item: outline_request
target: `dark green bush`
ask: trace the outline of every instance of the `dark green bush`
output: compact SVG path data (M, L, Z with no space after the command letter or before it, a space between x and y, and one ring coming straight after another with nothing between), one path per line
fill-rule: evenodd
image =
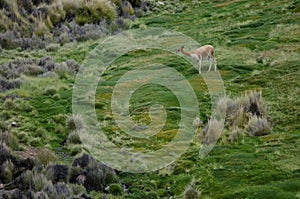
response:
M130 4L134 7L140 7L142 2L141 0L129 0L127 1L131 3Z
M157 193L152 191L151 191L147 193L145 199L158 199L159 197Z
M52 165L48 166L46 170L47 178L53 182L53 183L62 182L67 182L68 177L69 173L69 167L65 165L55 164L56 165Z
M13 177L13 166L14 166L12 162L8 160L4 162L0 167L0 180L1 178L0 182L6 184L10 183L12 181Z
M86 154L83 154L83 155L77 158L75 158L72 164L72 167L70 171L69 180L70 182L75 183L83 184L86 189L91 191L93 190L104 191L105 187L117 181L117 177L116 172L112 169L101 163L96 161L95 159Z
M62 183L61 182L54 184L54 187L56 191L56 192L59 196L59 198L63 199L67 199L70 198L70 192L67 184L66 183Z
M114 183L110 185L109 188L108 192L113 195L122 195L124 192L122 186L119 184Z

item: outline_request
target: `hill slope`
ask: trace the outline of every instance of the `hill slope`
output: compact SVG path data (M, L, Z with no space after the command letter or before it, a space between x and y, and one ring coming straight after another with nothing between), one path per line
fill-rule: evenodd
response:
M198 135L188 150L175 163L160 171L142 174L118 173L118 184L127 186L128 193L122 193L124 198L185 198L194 198L188 193L193 193L200 198L300 198L300 163L298 155L300 151L300 130L299 122L300 112L299 45L300 39L299 10L300 6L298 1L273 1L269 0L259 1L236 0L232 1L174 1L175 3L166 2L156 7L159 13L138 19L132 24L132 28L162 27L180 32L194 39L201 44L211 44L215 46L218 68L223 78L227 94L231 96L242 96L246 90L262 90L262 96L267 105L273 128L271 134L260 137L249 137L247 131L238 142L232 143L227 141L227 129L209 155L202 159L198 158L199 148ZM17 76L21 82L16 88L0 93L3 100L1 106L1 130L10 132L19 139L19 144L9 146L15 150L23 149L26 153L26 147L42 147L46 145L53 150L60 163L69 164L75 155L85 150L77 143L72 143L69 135L72 129L68 118L72 112L71 108L72 90L78 65L75 61L81 64L89 53L103 40L101 39L77 43L68 43L52 51L40 50L23 51L19 49L2 51L0 56L3 70L1 72L6 82L13 82ZM110 100L113 88L120 77L128 71L142 68L154 62L160 63L176 69L192 84L201 105L200 117L206 125L211 113L209 95L206 85L193 67L176 55L158 50L137 50L122 56L103 75L105 82L99 83L96 95L96 113L99 120L105 125L104 130L109 139L122 147L131 147L138 151L159 149L173 138L180 119L177 99L169 90L156 85L146 86L136 92L131 99L132 105L130 110L134 120L143 124L149 124L149 116L145 113L151 105L161 103L168 108L167 124L160 133L148 140L134 140L120 132L113 120L110 108ZM20 63L11 64L16 70L23 65L24 71L17 72L12 70L7 63L20 58ZM51 63L54 67L49 76L44 75ZM89 193L96 197L102 195L105 190ZM109 194L110 199L122 197ZM25 64L24 58L33 60ZM54 60L42 58L49 55ZM176 6L182 8L174 12ZM10 79L8 74L15 74ZM10 126L15 121L17 126Z

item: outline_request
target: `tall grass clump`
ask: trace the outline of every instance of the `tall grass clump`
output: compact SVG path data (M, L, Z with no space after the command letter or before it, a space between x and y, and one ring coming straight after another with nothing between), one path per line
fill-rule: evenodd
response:
M262 118L255 115L249 119L247 126L247 128L249 135L254 136L261 136L266 135L271 133L271 127L267 119L266 118Z
M78 0L74 1L70 0L40 0L36 1L28 0L2 0L0 3L0 47L6 49L12 49L20 47L23 49L27 49L44 48L53 43L57 43L62 44L76 40L77 38L94 39L89 37L89 35L97 35L97 38L112 33L108 28L112 22L115 25L114 21L119 17L123 19L125 18L134 19L135 9L137 10L144 11L141 8L143 4L139 1L129 1L117 0L113 1L109 0ZM78 26L84 26L87 25L95 25L94 34L86 28L78 28Z
M82 143L80 137L80 132L77 130L72 130L74 131L70 132L67 138L67 142L71 144L80 144Z
M134 15L134 10L130 2L126 1L122 1L121 4L121 6L122 16L127 17L131 17L129 16Z
M70 131L79 130L83 128L83 120L81 116L79 115L70 115L69 117L68 115L67 122L67 126L69 130Z
M0 143L5 143L6 145L7 146L14 150L18 150L19 148L19 142L17 137L10 132L8 131L1 131L0 134Z
M225 119L225 126L226 132L230 132L226 136L227 141L231 143L236 142L240 140L244 137L244 132L248 132L249 136L259 136L266 135L271 133L271 124L270 117L268 113L268 109L262 97L262 92L260 91L251 90L241 97L231 98L227 97L223 97L219 99L213 118L209 120L200 137L204 143L211 143L211 141L215 141L215 137L217 137L221 127L220 123L222 123L222 118Z
M233 127L238 127L243 128L248 122L250 118L254 115L258 117L265 118L269 121L268 109L265 103L262 98L262 93L257 91L250 91L244 94L244 96L235 98L236 99L225 98L221 98L218 103L216 110L216 116L221 115L225 116L225 121L226 125L228 128Z
M67 18L73 17L74 16L75 17L75 21L80 25L82 25L90 23L97 23L101 20L113 21L116 18L117 14L116 10L114 6L110 1L104 0L79 0L74 3L74 1L66 0L62 1L62 5L67 14Z
M213 144L217 142L217 140L223 131L223 126L224 128L223 122L214 118L211 118L208 122L207 126L204 128L201 135L202 141L205 144Z
M46 148L43 148L39 149L39 150L37 154L37 158L40 162L42 165L47 166L49 163L54 162L55 162L57 158L56 157L56 156L50 149Z

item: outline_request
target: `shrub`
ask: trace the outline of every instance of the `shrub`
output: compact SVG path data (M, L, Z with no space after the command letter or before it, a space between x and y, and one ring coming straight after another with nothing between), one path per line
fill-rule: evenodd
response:
M22 82L22 80L20 79L9 80L5 78L0 74L0 92L5 92L5 91L13 89L18 88L21 86Z
M9 147L14 150L18 150L19 148L19 143L18 138L11 133L12 132L6 131L1 131L0 134L0 142L3 143L4 143Z
M53 183L62 182L66 182L68 178L69 171L69 167L65 165L61 165L57 164L55 165L51 165L47 167L46 172L47 178L53 182Z
M196 129L200 128L203 124L203 123L199 117L196 117L193 122L193 127Z
M262 100L262 91L258 92L254 90L255 91L249 91L247 95L245 96L247 97L249 101L248 104L249 102L247 109L248 107L248 112L252 113L252 115L261 116L267 116L267 109L264 104Z
M147 193L145 198L148 199L158 199L159 197L157 193L152 191L151 191Z
M33 31L36 36L41 38L42 37L48 33L50 33L47 31L49 31L47 26L45 22L45 21L40 18L37 18L36 25L37 26L35 26Z
M33 147L37 147L42 145L42 141L41 138L37 137L38 138L35 137L33 138L29 141L29 145Z
M197 190L190 186L185 192L184 194L184 198L187 199L197 199L199 198L199 194Z
M66 122L66 115L64 114L60 114L52 116L52 118L56 124L65 124Z
M53 61L51 57L47 56L46 57L42 57L38 62L38 65L43 67L47 67L45 66L49 63L53 63ZM50 71L48 70L50 69L46 68L47 71Z
M21 100L23 101L19 100L17 100L15 101L19 104L18 111L29 112L31 112L33 110L33 106L31 105L29 101Z
M82 176L83 170L81 167L77 166L74 167L73 165L70 169L68 177L68 181L71 183L75 183L74 184L76 183L82 185L84 182L83 177L81 180L79 177L81 174Z
M37 198L40 199L48 199L48 197L46 193L42 192L37 192L36 195Z
M44 187L44 192L46 193L49 198L49 199L53 199L60 198L60 197L55 188L53 184L49 181L45 188Z
M111 3L109 1L105 0L92 0L88 1L80 1L80 5L75 11L75 18L76 22L80 25L83 25L87 23L96 23L103 19L110 21L114 20L117 14L115 9Z
M37 191L42 191L46 186L49 182L44 174L40 173L34 173L33 175L33 179L34 191L39 192Z
M76 130L76 129L79 130L83 128L83 121L81 116L79 115L70 115L72 116L68 116L67 121L67 126L70 132L71 131Z
M125 192L124 191L120 184L119 184L114 183L110 185L108 191L110 194L117 195L121 195Z
M110 184L116 182L117 180L117 176L114 170L101 163L98 162L87 154L83 154L81 157L75 158L72 164L73 168L71 170L69 178L69 181L75 183L83 183L84 187L89 191L94 190L104 191L104 188Z
M85 169L85 177L84 186L85 186L87 190L91 191L92 190L96 190L100 191L103 190L105 185L104 185L102 177L103 175L103 170L102 172L101 168L97 167L95 163L95 166L90 166Z
M59 182L55 184L54 183L54 187L56 191L56 192L59 196L59 198L63 199L67 199L70 198L70 192L67 184Z
M17 0L18 5L24 8L27 12L27 13L31 13L32 12L34 8L33 4L31 0Z
M9 98L8 98L4 101L3 106L4 108L8 110L15 110L17 108L17 104L15 103L14 103L13 99Z
M57 90L53 87L49 87L51 88L47 88L43 94L46 95L51 96L57 93Z
M63 8L66 13L66 18L67 20L72 19L75 15L76 10L78 10L83 3L83 0L71 1L73 0L63 0L62 3Z
M6 184L10 183L11 182L13 177L14 165L10 160L6 160L1 166L0 169L1 173L0 171L0 180L1 178L0 182Z
M46 44L46 49L45 47L46 51L51 52L55 52L60 48L60 44L52 43L47 45Z
M20 170L32 170L37 163L38 165L38 163L35 159L31 158L27 158L25 159L21 159L17 161L14 161L12 160L16 166L16 168L18 168Z
M72 60L67 60L66 62L67 66L69 69L70 70L77 73L78 72L80 68L80 64L78 64L75 60L71 59Z
M232 143L235 142L236 142L243 138L243 133L241 129L237 127L232 131L230 133L228 139L228 141Z
M247 128L249 135L254 136L259 136L266 135L271 133L271 127L267 119L262 117L259 117L255 115L251 117L248 123Z
M85 193L86 191L84 186L76 184L69 184L70 190L71 188L72 195L79 195Z
M4 120L0 120L0 131L4 131L8 130L8 126L6 122ZM1 116L3 119L7 119L9 118L3 117L3 115L2 113Z
M225 117L227 118L234 113L236 109L236 105L232 99L226 97L222 97L224 98L219 99L216 109L216 117L221 118Z
M81 153L82 151L82 146L78 144L74 145L70 145L66 148L70 151L70 155L74 156Z
M213 118L209 120L207 126L203 129L202 133L202 137L204 137L203 142L205 144L214 144L217 140L221 134L223 130L223 123L220 121Z
M136 8L134 11L134 12L137 17L141 17L144 16L144 11L140 8Z
M24 196L21 190L17 189L15 189L12 193L10 197L10 199L15 199L26 198L28 198Z
M37 65L33 64L33 65L28 66L25 72L26 75L36 76L41 74L44 73L44 69Z
M74 72L68 67L66 62L63 62L59 64L55 64L55 70L54 70L58 75L61 78L66 78L66 75L69 74L73 74Z
M238 127L243 128L247 123L251 114L250 114L246 112L244 107L239 107L239 108L235 110L236 111L229 116L231 116L230 119L227 119L231 122L229 124L233 127Z
M269 122L270 118L269 119L267 108L262 98L262 93L254 90L255 91L248 91L244 96L232 99L226 97L219 99L215 114L214 116L218 119L225 117L225 124L228 129L235 129L229 134L228 141L231 142L235 142L242 138L243 136L242 130L245 129L249 132L249 135L254 136L265 135L271 133L271 126ZM204 135L208 130L208 124L203 131L202 138Z
M17 179L18 184L18 188L23 191L29 190L30 188L30 190L34 189L33 174L33 172L28 170L26 171L20 175Z
M134 10L130 2L126 1L122 1L121 7L122 13L123 16L126 17L130 17L130 15L134 15Z
M140 7L142 2L141 0L128 0L129 2L129 4L130 2L132 6L135 7Z
M22 131L18 133L17 136L20 143L27 144L29 140L28 133L27 133L23 131Z
M73 167L77 167L78 166L82 168L84 168L88 166L91 158L88 154L82 154L81 156L74 159L72 165Z
M55 3L51 4L49 11L49 17L51 21L51 23L55 26L57 26L60 22L64 20L66 16L66 13L64 9L63 5L61 1L56 1ZM74 4L74 1L73 2Z
M56 161L57 158L56 157L54 153L49 149L44 147L45 148L40 148L37 154L37 158L40 162L41 164L45 166L52 162Z
M7 160L13 160L11 161L16 162L16 158L13 155L11 151L7 146L5 143L0 143L0 165L1 165Z
M82 143L80 138L79 133L77 130L73 130L68 136L67 141L68 143L73 144L80 144Z

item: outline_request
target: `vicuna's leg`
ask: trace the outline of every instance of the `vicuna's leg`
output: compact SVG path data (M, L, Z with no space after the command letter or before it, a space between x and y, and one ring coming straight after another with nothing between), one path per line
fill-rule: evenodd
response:
M201 73L202 61L202 57L200 57L199 61L198 59L199 64L199 68L198 71L200 75Z
M217 62L216 62L214 50L211 52L211 57L214 63L214 69L216 72L216 68Z
M209 67L208 71L211 71L211 60L212 62L210 55L208 58L209 63Z
M216 72L216 67L217 63L215 57L214 56L212 57L214 64L214 69Z

